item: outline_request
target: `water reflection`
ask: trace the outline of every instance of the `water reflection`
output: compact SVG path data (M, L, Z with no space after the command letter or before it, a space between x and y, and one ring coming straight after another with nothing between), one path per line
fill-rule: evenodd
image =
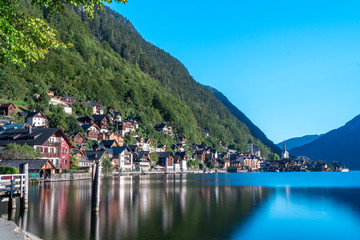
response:
M165 175L161 176L142 176L107 178L102 181L101 198L99 215L91 213L91 181L49 183L31 186L29 193L29 210L25 212L18 212L7 215L5 206L1 205L1 217L9 219L9 216L23 228L34 233L44 239L178 239L221 239L228 238L234 230L235 226L239 228L259 205L269 196L271 190L266 188L258 187L230 186L209 185L203 184L201 179L195 180L191 177L183 175Z

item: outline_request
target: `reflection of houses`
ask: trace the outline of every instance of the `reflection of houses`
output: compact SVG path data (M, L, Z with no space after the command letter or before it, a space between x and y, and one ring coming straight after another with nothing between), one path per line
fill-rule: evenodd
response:
M5 104L0 104L0 115L11 116L12 116L16 108L14 104L12 103L9 103Z
M46 159L31 159L27 160L4 160L0 161L0 166L4 166L13 167L19 170L20 170L20 165L26 163L28 163L29 177L33 178L31 179L38 178L45 178L50 177L52 173L53 175L55 172L55 167L50 160Z
M158 152L156 153L158 156L158 165L159 165L166 168L164 169L173 170L174 164L174 157L172 153L173 152Z
M139 151L134 157L134 165L136 169L143 170L149 170L150 168L151 157L151 153L148 151Z
M65 169L69 168L69 157L71 144L69 140L62 130L58 128L34 128L30 127L27 129L21 129L11 130L6 132L0 136L0 149L4 148L7 144L11 143L15 143L21 145L27 144L29 146L33 147L36 151L40 153L43 159L49 159L57 169Z
M113 159L115 162L115 167L119 170L128 170L128 171L133 169L133 155L134 155L130 148L127 146L123 146L121 147L116 147L112 148L113 154Z
M47 127L48 125L48 121L45 115L41 112L20 112L19 114L23 117L24 117L26 123L31 126L36 127Z

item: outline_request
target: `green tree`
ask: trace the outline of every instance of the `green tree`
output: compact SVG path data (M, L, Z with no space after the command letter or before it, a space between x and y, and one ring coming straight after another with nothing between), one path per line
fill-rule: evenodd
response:
M35 149L25 144L26 145L21 145L13 143L10 143L4 148L1 154L1 158L5 160L6 159L36 159L40 157L41 156L40 153L36 152Z
M56 38L55 33L43 19L34 17L22 11L18 0L0 0L0 63L6 63L8 60L18 65L25 66L26 62L31 61L36 62L39 58L43 58L49 49L65 48L66 44L59 42ZM70 4L76 6L81 5L89 17L93 17L93 12L95 7L102 9L103 6L100 0L32 0L31 3L45 7L49 13L62 12L65 4ZM128 0L114 0L114 2L121 2L126 3ZM106 0L110 4L113 0Z
M271 160L277 161L281 159L280 158L278 154L274 153L271 155Z
M206 163L207 168L212 169L216 168L215 167L215 162L209 161Z
M107 157L106 157L102 159L102 164L101 162L102 168L102 172L106 175L110 175L113 171L113 166L109 158Z
M16 168L12 167L4 166L0 166L0 174L18 174L18 170Z
M65 112L61 106L55 106L51 105L50 108L51 114L48 115L49 123L50 127L55 128L61 128L64 132L68 132L68 125Z

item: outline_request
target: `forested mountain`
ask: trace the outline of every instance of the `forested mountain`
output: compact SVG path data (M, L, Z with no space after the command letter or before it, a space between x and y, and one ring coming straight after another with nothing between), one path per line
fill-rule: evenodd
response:
M209 91L213 93L214 96L224 104L227 108L237 119L245 124L249 129L252 135L256 138L260 140L265 144L270 147L272 151L278 154L282 153L278 146L274 144L271 140L269 140L263 132L254 124L252 122L248 117L229 101L227 97L215 88L209 86L205 86Z
M322 136L322 134L319 135L317 134L313 135L308 135L301 137L291 138L286 140L286 147L287 151L289 151L294 148L304 145L316 140ZM283 148L283 142L279 142L281 143L275 144L282 150Z
M360 114L340 128L331 131L325 134L318 139L308 144L292 149L290 153L297 156L306 156L312 159L317 160L326 160L332 162L333 160L340 161L347 167L354 169L360 169Z
M240 121L207 89L192 78L185 67L176 59L164 51L145 41L137 32L130 22L119 14L105 7L103 11L96 10L93 19L88 18L81 8L66 7L63 14L56 14L49 16L46 10L33 6L27 1L23 1L22 5L30 14L45 19L52 28L56 30L57 38L70 46L66 49L55 50L48 53L45 58L34 63L28 63L25 69L9 63L0 67L0 98L12 100L26 100L27 107L44 111L47 115L52 113L48 106L47 90L54 90L56 95L66 95L85 100L95 100L106 106L112 106L127 116L131 115L139 120L140 124L139 134L152 138L162 144L172 144L175 140L164 136L154 130L154 125L164 121L171 122L176 133L184 135L188 138L190 143L205 143L221 149L218 141L222 140L225 145L247 152L247 142L250 138L259 147L262 153L266 156L271 152L270 148L255 136L251 132L244 122ZM36 103L33 99L33 94L40 94L40 101ZM209 138L203 134L203 130L207 130L210 134ZM76 114L81 115L80 109Z

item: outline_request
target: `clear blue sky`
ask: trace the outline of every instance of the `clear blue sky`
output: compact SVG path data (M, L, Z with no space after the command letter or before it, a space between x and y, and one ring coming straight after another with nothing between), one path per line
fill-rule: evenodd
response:
M310 134L324 133L341 126L360 113L360 1L259 1L225 0L221 1L207 0L178 1L164 0L128 0L128 4L112 4L111 7L130 20L142 36L148 41L170 53L184 64L196 81L216 88L225 94L229 100L248 116L274 143L288 138Z

